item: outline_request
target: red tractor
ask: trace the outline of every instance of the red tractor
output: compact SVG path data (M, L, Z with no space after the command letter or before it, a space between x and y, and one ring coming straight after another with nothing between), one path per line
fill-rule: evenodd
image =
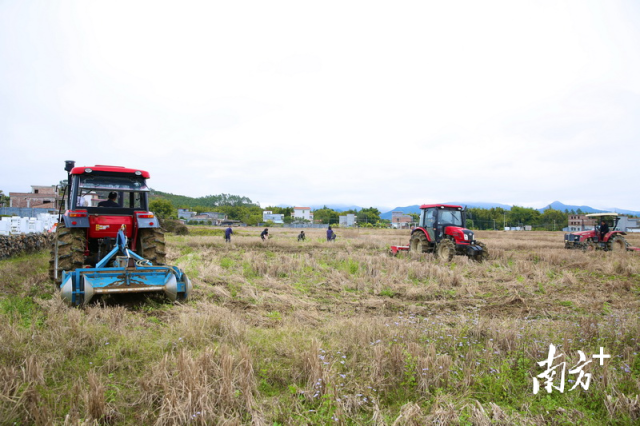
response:
M485 260L488 256L488 250L482 242L475 240L473 231L466 229L466 209L461 206L441 204L420 205L421 211L418 227L414 228L411 234L409 246L391 246L392 256L403 250L418 253L434 253L437 257L448 261L452 260L454 255L465 255L475 260Z
M615 229L620 219L617 213L595 213L593 214L587 214L586 217L594 219L595 223L593 229L566 234L564 235L565 249L581 249L587 251L599 250L610 251L616 251L639 250L634 247L630 247L623 235L627 233ZM606 228L603 228L602 222L606 224Z
M165 265L165 239L158 219L149 209L148 198L149 189L145 181L151 176L145 171L114 166L75 167L75 161L66 161L65 168L68 174L68 183L65 188L65 213L60 215L50 261L50 276L60 288L63 298L74 305L87 304L95 294L163 292L172 300L187 300L192 287L190 281L178 267Z

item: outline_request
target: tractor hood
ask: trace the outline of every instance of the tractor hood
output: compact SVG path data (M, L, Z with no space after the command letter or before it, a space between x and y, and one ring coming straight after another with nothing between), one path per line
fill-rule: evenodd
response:
M461 238L464 233L465 228L460 227L456 226L446 226L445 230L444 230L446 235L456 236L460 236Z
M444 230L445 235L449 235L458 243L470 243L474 240L474 236L473 232L465 228L456 226L447 226Z
M585 230L587 231L582 231L574 232L570 233L570 235L574 235L583 236L592 235L594 231L592 230Z

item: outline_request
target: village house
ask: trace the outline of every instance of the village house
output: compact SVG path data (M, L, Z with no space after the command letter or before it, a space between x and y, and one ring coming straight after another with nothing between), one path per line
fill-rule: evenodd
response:
M190 219L197 215L197 213L186 209L179 208L178 211L178 218L181 219L189 220Z
M212 225L220 226L228 219L227 215L223 213L213 212L205 212L193 216L188 220L192 221L203 222L211 222Z
M633 233L640 233L640 218L624 216L620 216L620 220L618 224L618 229L624 232Z
M391 227L396 229L405 228L409 228L414 220L412 216L404 214L402 211L393 211L391 221Z
M11 192L9 193L10 201L9 207L24 208L39 208L58 209L60 202L60 197L56 195L56 185L46 186L31 185L32 189L30 193L21 193Z
M568 231L573 232L577 231L581 231L591 229L595 226L595 219L587 217L586 215L579 215L575 214L568 216Z
M284 214L275 214L271 211L269 211L265 210L264 212L263 210L263 222L271 221L276 224L283 224L284 222Z
M294 207L293 210L292 217L294 220L299 219L305 220L311 222L313 222L313 214L311 211L310 207Z
M340 227L351 227L355 226L356 222L356 215L354 214L345 214L347 215L339 216L339 223Z

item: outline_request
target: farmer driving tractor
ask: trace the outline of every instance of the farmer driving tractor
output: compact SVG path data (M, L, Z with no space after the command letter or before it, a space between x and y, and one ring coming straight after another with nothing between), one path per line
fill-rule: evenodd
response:
M599 237L600 237L599 241L604 241L605 239L606 234L610 233L609 232L609 227L604 218L603 218L599 227Z

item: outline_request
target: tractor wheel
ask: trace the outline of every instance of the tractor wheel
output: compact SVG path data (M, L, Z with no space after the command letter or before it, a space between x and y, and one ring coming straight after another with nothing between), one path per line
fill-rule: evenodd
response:
M627 248L627 244L625 238L619 235L614 235L608 242L607 247L608 245L608 250L615 252L625 252Z
M63 221L57 225L56 233L51 252L49 271L51 279L59 286L62 280L62 271L72 271L83 266L86 234L86 230L81 228L65 228Z
M482 253L474 258L478 261L483 261L488 259L489 255L488 249L484 243L477 241L476 244L482 248Z
M596 245L592 239L587 239L583 244L582 249L583 247L583 251L592 252L596 250Z
M166 261L165 244L164 231L160 228L144 228L139 230L138 241L138 246L137 250L139 255L152 262L153 265L164 265Z
M450 239L444 239L437 245L435 253L437 258L442 259L448 262L452 260L455 254L455 245Z
M412 234L410 241L410 252L415 253L424 253L428 252L429 244L428 240L425 234L421 231L417 231Z

